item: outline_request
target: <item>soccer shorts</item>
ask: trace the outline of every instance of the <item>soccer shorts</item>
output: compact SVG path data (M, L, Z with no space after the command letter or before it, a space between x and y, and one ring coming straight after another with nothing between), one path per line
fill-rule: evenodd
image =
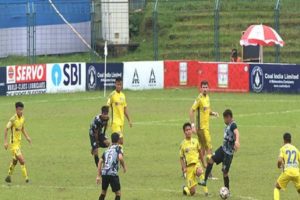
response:
M113 192L117 192L120 191L121 187L120 185L119 176L102 175L102 190L107 191L107 190L109 186L110 185L112 189Z
M18 157L22 155L21 148L21 146L17 146L13 145L12 147L11 145L10 151L11 149L12 156L14 160L17 160L17 156Z
M199 143L200 144L202 148L208 149L212 149L211 137L210 134L209 129L198 129L197 133L198 137Z
M282 189L286 189L287 186L289 182L293 182L297 190L300 190L300 176L291 176L287 175L284 171L279 177L277 181L277 182Z
M112 123L114 124L111 125L112 133L118 133L120 136L120 138L123 138L123 130L124 126Z
M106 148L108 147L105 143L104 141L108 139L107 138L104 134L99 134L98 137L99 140L97 144L97 142L96 139L92 130L90 130L89 134L91 146L92 148L92 150L94 150L100 147L102 148Z
M222 161L222 170L224 173L228 173L233 159L233 155L228 155L230 154L225 153L222 147L222 146L216 150L212 157L213 160L217 165L221 163Z
M186 171L186 185L190 190L193 187L198 184L197 177L196 173L198 168L199 168L203 169L202 168L200 163L196 163L198 164L189 164L191 165L187 166Z

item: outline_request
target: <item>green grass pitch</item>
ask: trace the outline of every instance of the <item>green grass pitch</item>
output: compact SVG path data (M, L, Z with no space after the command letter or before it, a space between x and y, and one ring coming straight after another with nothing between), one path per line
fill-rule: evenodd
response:
M28 146L23 136L22 149L25 156L31 183L26 185L21 175L20 166L16 167L11 186L4 183L11 157L9 152L2 147L0 154L0 200L88 200L97 199L101 188L95 184L96 170L90 151L88 132L90 122L97 113L106 100L101 92L88 92L84 93L62 94L10 97L0 97L0 126L3 131L8 119L14 114L14 102L20 100L25 102L25 109L26 125L33 142L32 146ZM127 174L120 173L122 188L122 199L129 200L154 200L205 199L200 187L198 187L196 196L189 198L182 195L182 186L185 182L181 176L178 151L180 143L183 139L182 124L188 120L188 111L197 95L197 89L183 89L179 90L126 91L129 108L134 127L130 129L126 123L125 130L125 158L128 168ZM276 167L277 158L282 141L282 134L286 131L292 132L293 143L300 148L300 110L299 106L300 96L294 95L246 94L232 94L214 93L210 95L212 109L221 113L226 108L231 108L238 125L241 137L241 147L239 152L235 155L230 173L232 200L252 200L256 199L265 200L273 198L273 186L280 172ZM211 132L214 148L218 148L222 141L224 124L221 118L211 118ZM213 173L219 180L207 182L211 196L206 199L215 200L219 199L218 192L223 183L220 166L214 166ZM286 192L281 193L282 199L298 199L297 193L291 183ZM109 189L107 199L111 200L115 197ZM1 135L1 145L3 140Z

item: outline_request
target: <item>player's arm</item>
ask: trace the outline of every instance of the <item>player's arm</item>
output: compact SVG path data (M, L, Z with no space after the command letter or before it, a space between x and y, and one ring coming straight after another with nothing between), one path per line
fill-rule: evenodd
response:
M219 113L214 111L210 111L210 116L212 116L219 117Z
M128 121L130 127L132 127L132 123L130 119L127 106L125 107L124 108L124 113Z
M13 123L11 119L7 124L7 125L4 131L4 148L7 149L8 147L8 141L7 137L8 133L8 130L12 128Z
M193 108L191 108L189 114L189 116L192 127L193 132L196 132L195 125L195 113L194 115L195 111Z
M281 156L278 157L277 166L279 169L283 167L284 160L283 159Z
M196 132L195 123L195 112L197 108L198 110L200 102L200 97L198 97L193 104L190 110L189 115L190 121L192 125L192 129L194 133Z
M184 159L184 157L180 157L180 159L181 169L183 173L186 173L186 165Z
M125 174L127 170L123 156L122 152L121 154L120 152L118 158L123 169L123 170Z
M28 134L27 129L26 131L25 126L22 127L22 132L26 139L31 145L32 142L30 136Z
M98 146L99 144L99 137L98 133L99 129L97 128L95 129L93 129L93 135L94 133L95 140Z
M103 158L102 158L99 160L98 167L96 180L96 183L99 184L101 183L102 169L103 162Z
M240 147L240 136L239 132L237 128L235 128L233 132L234 132L235 138L235 143L234 148L236 152Z
M280 150L277 162L277 166L279 169L283 167L284 165L284 153L280 148Z
M186 172L186 165L184 157L184 152L181 146L180 149L180 153L179 151L180 161L181 169L184 175Z

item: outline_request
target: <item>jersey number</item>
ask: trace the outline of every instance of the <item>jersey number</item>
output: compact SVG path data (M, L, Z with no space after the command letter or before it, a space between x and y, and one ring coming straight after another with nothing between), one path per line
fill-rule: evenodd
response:
M286 153L288 156L287 164L295 164L296 162L296 160L297 154L295 150L292 151L288 150L287 149ZM293 158L292 160L292 156L294 156Z

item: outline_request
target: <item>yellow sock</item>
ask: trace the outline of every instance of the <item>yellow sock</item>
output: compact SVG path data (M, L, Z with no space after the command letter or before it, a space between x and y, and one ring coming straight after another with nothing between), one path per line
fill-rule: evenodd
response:
M15 165L12 163L11 163L9 168L8 175L11 176L13 174L14 170L14 169L16 165Z
M21 170L24 178L27 179L28 179L27 171L25 165L21 165Z
M207 154L206 158L208 159L206 160L210 160L212 156L211 154Z
M191 194L189 188L185 186L185 187L182 189L186 192L187 196L191 196Z
M274 200L280 200L280 190L278 188L274 188Z
M206 195L208 192L208 187L207 186L203 186L203 190Z
M205 179L204 173L202 173L199 178L201 181Z

